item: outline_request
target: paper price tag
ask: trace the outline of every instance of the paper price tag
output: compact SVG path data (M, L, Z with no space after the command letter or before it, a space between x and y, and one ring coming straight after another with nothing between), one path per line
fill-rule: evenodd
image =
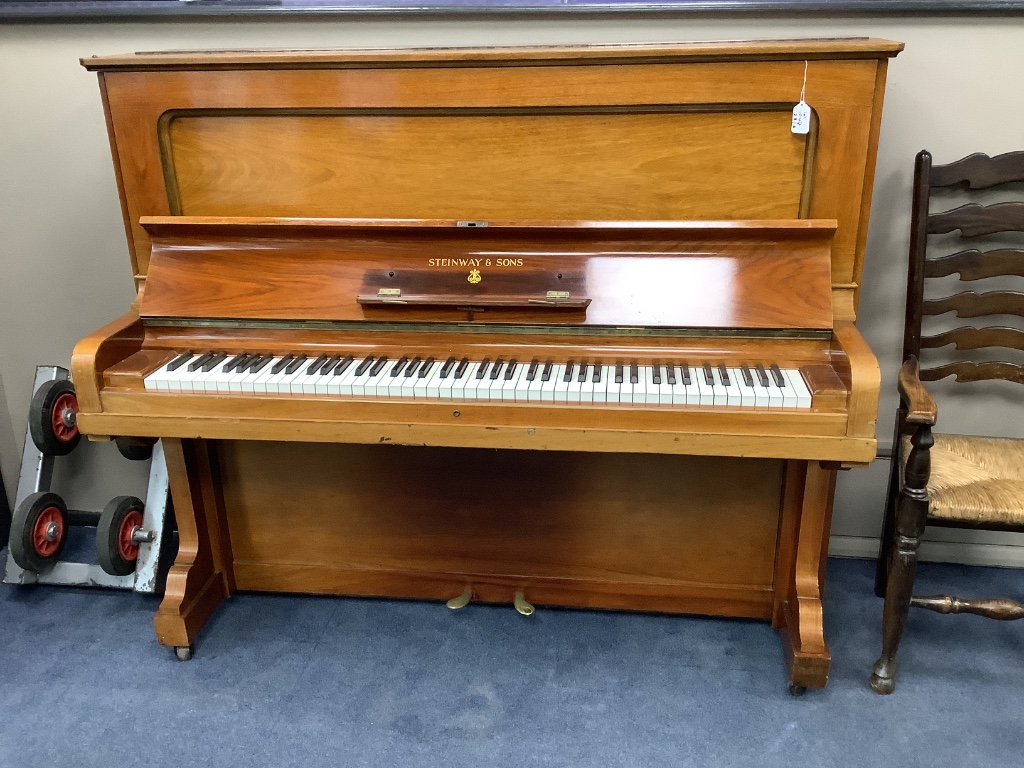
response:
M802 99L793 109L791 129L793 134L809 134L811 116L811 109Z

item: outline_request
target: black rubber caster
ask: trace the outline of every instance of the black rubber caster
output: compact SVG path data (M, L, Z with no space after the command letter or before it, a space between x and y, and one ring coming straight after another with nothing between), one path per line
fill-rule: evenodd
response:
M52 380L41 385L33 397L30 408L29 419L30 434L35 445L44 455L62 456L71 452L81 438L77 423L78 403L73 384L67 380Z
M119 437L114 440L118 450L124 458L133 461L141 461L150 459L152 457L154 440L148 440L143 438Z
M111 500L104 509L97 525L97 535L96 542L98 563L104 571L111 575L122 576L133 573L136 567L139 551L139 545L133 537L134 531L142 529L144 504L140 499L130 496L119 496Z
M27 497L16 510L12 523L9 545L11 554L15 562L24 570L38 573L50 569L58 560L66 542L69 527L67 506L58 494L50 492L37 492Z
M806 686L793 684L789 684L788 689L791 696L798 697L803 696L807 690Z
M177 660L184 662L191 660L193 656L193 647L191 646L176 646L174 650Z

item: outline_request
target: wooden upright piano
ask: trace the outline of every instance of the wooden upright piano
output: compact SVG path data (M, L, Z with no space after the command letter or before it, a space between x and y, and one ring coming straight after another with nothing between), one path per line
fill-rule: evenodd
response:
M85 59L99 75L138 296L126 314L79 343L72 358L83 432L93 437L163 438L181 545L155 622L158 640L185 655L215 608L238 589L512 603L528 614L534 604L763 618L781 630L792 690L825 685L830 659L823 632L821 598L836 471L873 460L879 376L875 358L854 326L887 62L903 45L876 39L519 49L169 52ZM806 135L790 129L802 89L813 114Z

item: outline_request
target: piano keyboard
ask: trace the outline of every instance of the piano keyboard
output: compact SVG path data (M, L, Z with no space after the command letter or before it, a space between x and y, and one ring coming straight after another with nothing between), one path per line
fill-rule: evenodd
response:
M477 361L455 358L366 356L358 359L348 353L324 354L312 360L305 354L274 355L257 353L189 352L184 353L145 377L145 389L160 392L213 393L248 393L429 400L629 404L634 405L810 409L812 397L799 371L764 365L730 367L719 365L658 362L645 366L633 361L607 363L583 360L558 363L548 360L485 359Z

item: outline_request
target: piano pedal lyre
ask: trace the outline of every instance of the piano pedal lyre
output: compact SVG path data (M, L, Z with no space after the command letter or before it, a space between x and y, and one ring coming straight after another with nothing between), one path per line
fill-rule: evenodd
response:
M524 592L518 590L515 594L513 604L516 611L522 615L527 616L533 615L535 612L535 607L525 599Z
M466 587L466 589L459 595L451 599L446 602L446 607L452 610L458 610L463 608L470 603L473 596L473 591L471 587Z

